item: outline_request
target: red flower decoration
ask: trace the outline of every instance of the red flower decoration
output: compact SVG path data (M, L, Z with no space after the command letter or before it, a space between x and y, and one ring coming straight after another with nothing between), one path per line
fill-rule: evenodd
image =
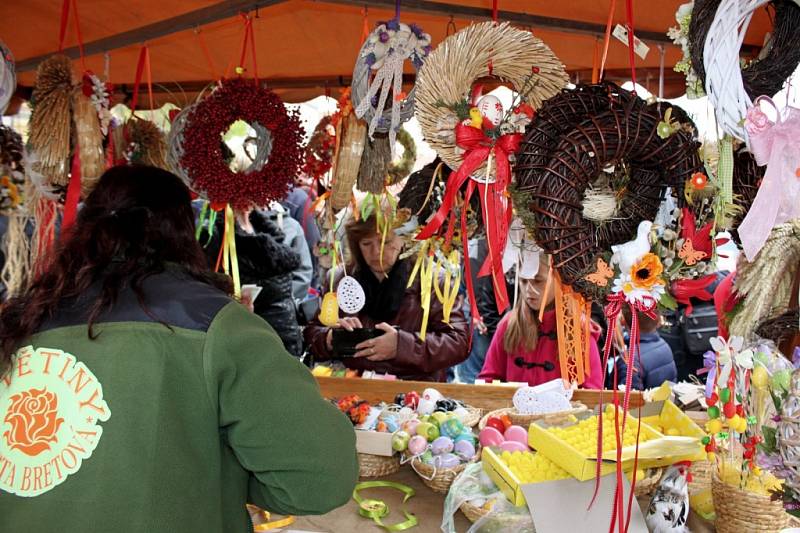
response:
M221 86L192 110L189 115L183 133L184 154L180 162L192 184L194 190L213 203L231 204L236 208L268 205L271 201L283 199L291 187L303 161L301 145L303 130L300 124L299 114L295 111L287 111L281 99L274 93L248 79L238 78L221 81ZM272 137L272 149L268 161L261 170L239 173L231 171L223 158L221 147L221 136L227 131L231 124L238 120L244 120L250 124L257 123L270 130Z
M691 180L693 187L698 190L702 190L706 187L708 180L707 176L701 172L697 172L692 175Z

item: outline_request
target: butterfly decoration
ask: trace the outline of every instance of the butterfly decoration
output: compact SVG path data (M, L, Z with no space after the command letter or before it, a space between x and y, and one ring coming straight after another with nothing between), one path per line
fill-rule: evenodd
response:
M706 252L697 250L695 250L692 240L686 239L678 254L680 259L684 260L687 265L691 266L695 265L698 261L707 257Z
M606 287L610 279L614 278L614 272L602 257L597 257L597 267L595 272L587 275L584 279L600 287Z
M743 338L738 336L734 336L727 340L722 337L715 337L710 339L710 343L717 355L716 364L720 367L719 382L726 383L729 375L734 364L739 368L752 370L754 364L753 359L754 355L752 350L749 349L742 351L743 343ZM713 381L713 377L709 372L709 380Z

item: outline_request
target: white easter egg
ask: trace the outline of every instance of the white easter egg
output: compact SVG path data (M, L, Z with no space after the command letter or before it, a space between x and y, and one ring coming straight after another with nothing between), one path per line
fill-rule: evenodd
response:
M423 415L428 415L434 412L435 406L435 401L427 400L422 397L419 402L417 409L418 414Z
M356 314L365 306L365 294L363 289L356 279L350 276L345 276L340 281L337 288L337 296L339 308L345 313L350 314Z
M423 391L422 398L426 400L433 401L434 403L439 400L443 399L442 395L437 389L433 388L428 388Z
M504 110L501 102L495 95L485 95L479 99L476 106L484 119L489 121L492 125L496 127L502 122L504 115Z

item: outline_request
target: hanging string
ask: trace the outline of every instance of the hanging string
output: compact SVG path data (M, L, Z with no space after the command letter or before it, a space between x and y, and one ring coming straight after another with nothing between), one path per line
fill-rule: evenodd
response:
M216 69L211 55L203 34L202 29L198 27L193 31L197 37L202 51L206 60L211 80L217 80L219 77Z
M59 40L59 46L58 51L62 53L66 35L66 30L68 22L70 10L70 5L74 14L73 20L75 28L76 36L78 43L81 65L84 72L88 70L86 66L83 40L81 31L77 6L77 0L63 0L60 25Z
M659 86L658 95L659 99L663 99L664 95L665 71L665 48L663 44L658 45L660 55L659 72Z
M368 9L369 8L365 7L361 9L362 17L362 28L361 43L362 45L368 39L370 32L368 16Z
M498 0L493 0L492 13L492 18L493 22L494 22L496 26L498 22Z
M592 84L598 84L600 77L600 44L599 39L596 39L595 42L593 54L592 73Z
M399 22L400 20L400 0L395 0L395 20Z
M134 84L134 88L131 103L131 113L134 114L137 108L139 96L139 88L142 80L142 76L146 73L147 77L148 96L149 96L151 110L154 109L154 102L152 90L152 77L150 63L149 49L147 45L143 43L139 56Z
M446 27L446 37L449 37L451 35L456 33L457 29L456 25L454 21L454 17L455 16L451 15ZM451 28L452 30L452 34L451 33Z
M633 93L636 94L636 79L635 60L634 41L635 43L634 27L633 0L626 0L626 8L629 57L631 72L631 76L633 84Z
M616 8L616 0L611 0L604 39L603 50L598 81L602 81L604 77L604 73L608 50L609 47L613 20Z

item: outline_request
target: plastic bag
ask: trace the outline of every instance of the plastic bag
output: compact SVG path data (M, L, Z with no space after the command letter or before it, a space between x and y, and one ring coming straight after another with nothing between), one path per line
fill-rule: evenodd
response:
M456 533L454 522L454 516L464 502L468 502L477 507L489 506L492 510L469 529L468 533L536 533L527 506L516 507L508 500L483 470L482 463L478 462L467 466L463 472L455 479L445 500L443 518L441 528L444 533Z

